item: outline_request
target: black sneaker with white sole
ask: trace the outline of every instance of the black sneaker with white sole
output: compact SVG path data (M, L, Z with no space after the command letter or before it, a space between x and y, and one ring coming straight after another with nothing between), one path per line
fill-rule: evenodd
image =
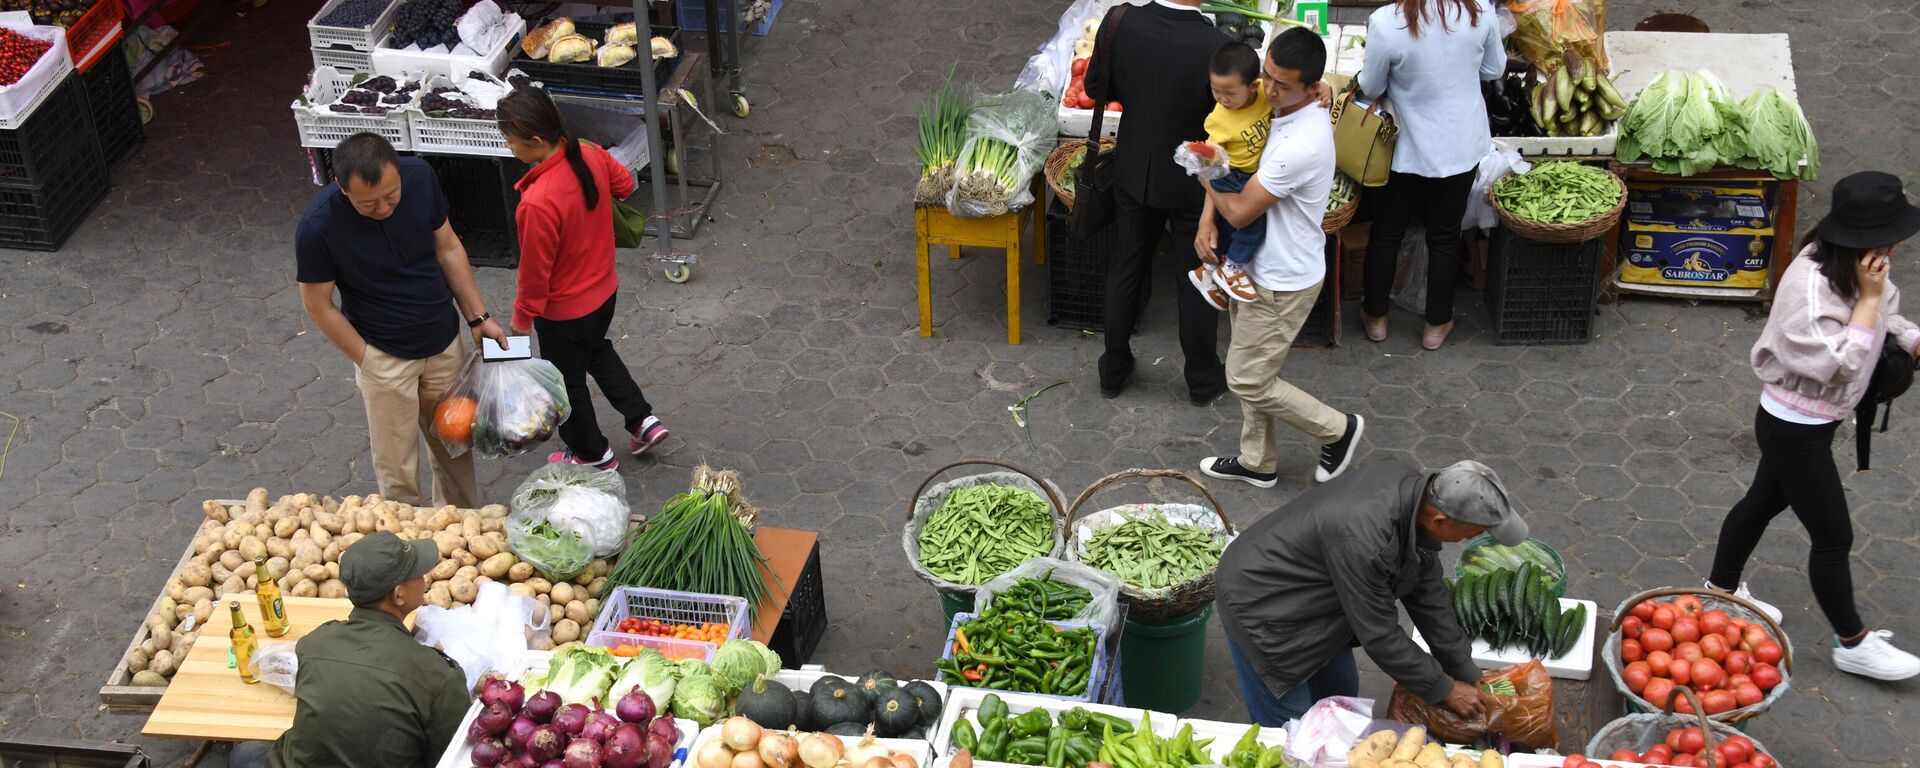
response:
M1358 442L1364 431L1364 419L1356 414L1347 414L1347 432L1337 441L1323 445L1316 473L1316 481L1322 483L1332 480L1344 472L1350 464Z
M1211 457L1201 462L1200 469L1205 475L1219 479L1234 480L1245 482L1260 488L1272 488L1277 484L1278 472L1262 473L1256 472L1240 464L1237 457Z

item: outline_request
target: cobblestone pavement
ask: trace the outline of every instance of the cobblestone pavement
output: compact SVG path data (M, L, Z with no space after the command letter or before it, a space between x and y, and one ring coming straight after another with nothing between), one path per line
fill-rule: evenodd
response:
M1006 345L999 257L934 260L936 338L916 336L910 213L912 104L959 60L963 74L1007 84L1056 20L1062 1L992 0L930 6L881 0L790 0L772 35L746 43L752 118L731 121L721 158L729 185L712 223L684 247L704 258L692 283L671 285L639 258L625 262L617 345L676 434L657 458L623 465L637 509L657 507L701 460L741 468L769 523L822 530L831 627L814 659L840 670L928 671L944 632L935 595L906 574L898 537L908 497L928 472L963 456L995 456L1038 470L1071 491L1121 467L1192 467L1202 456L1234 450L1239 415L1231 400L1198 410L1183 399L1165 275L1143 339L1137 383L1116 401L1098 399L1092 379L1096 337L1045 326L1043 270L1027 266L1025 344ZM307 66L302 24L318 3L279 0L206 36L208 79L159 98L147 145L117 172L113 194L61 254L5 253L0 282L0 409L20 418L0 483L0 733L143 741L159 756L181 756L186 745L139 738L141 719L98 712L95 693L197 522L199 500L243 494L251 486L341 494L371 490L363 414L346 364L299 311L288 241L296 215L313 193L284 108ZM1538 534L1567 554L1576 591L1609 608L1638 588L1700 583L1723 511L1740 495L1756 456L1749 425L1757 387L1742 361L1764 318L1757 307L1634 299L1603 308L1591 344L1556 348L1498 347L1485 338L1479 301L1465 298L1456 339L1441 353L1418 352L1412 315L1396 315L1392 341L1366 345L1349 309L1346 346L1294 353L1286 377L1371 420L1362 460L1398 457L1436 466L1470 455L1497 467L1526 506ZM1920 121L1915 59L1920 21L1912 3L1699 0L1688 7L1721 31L1792 33L1800 96L1823 142L1826 172L1802 200L1802 227L1823 207L1827 180L1869 166L1920 177L1920 156L1908 127ZM1876 684L1833 671L1800 565L1808 544L1798 524L1782 519L1759 550L1750 576L1757 592L1782 606L1801 653L1791 695L1751 729L1788 764L1906 765L1920 760L1913 683ZM1920 640L1920 539L1914 532L1916 426L1910 414L1876 442L1877 472L1846 477L1858 525L1856 575L1868 620ZM1235 521L1248 524L1309 485L1313 449L1290 434L1279 489L1213 486ZM1201 716L1241 717L1217 623L1210 632ZM486 495L503 499L539 458L482 463ZM1006 409L1025 392L1066 380L1032 404L1032 451ZM485 269L480 279L497 315L510 297L512 273ZM1613 27L1668 7L1616 1ZM1920 272L1905 258L1896 277L1920 286ZM1385 699L1384 677L1369 672L1367 693Z

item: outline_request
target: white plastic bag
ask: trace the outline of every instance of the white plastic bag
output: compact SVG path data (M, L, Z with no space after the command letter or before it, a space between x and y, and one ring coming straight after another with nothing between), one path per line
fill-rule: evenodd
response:
M510 498L511 521L533 519L576 532L594 556L608 556L619 550L625 538L630 509L626 499L624 481L615 471L596 470L588 466L565 463L551 463L534 470Z
M1314 703L1300 720L1290 721L1286 726L1288 733L1286 755L1301 765L1317 768L1345 768L1347 753L1365 734L1372 722L1373 700L1353 697L1329 697Z
M283 690L290 694L294 694L298 666L295 651L296 642L280 642L261 645L250 658L251 673L257 680L267 683Z
M453 456L462 454L470 447L478 456L500 458L524 453L553 436L571 413L563 377L551 362L538 358L485 363L476 351L443 393L435 409L434 432Z
M1192 141L1181 143L1175 150L1174 159L1189 175L1210 181L1226 176L1230 170L1226 149L1211 142Z
M957 160L953 186L945 200L951 214L962 217L993 217L1033 203L1032 181L1055 144L1057 131L1056 100L1037 88L1018 88L1007 93L976 96L968 115L964 141ZM998 174L984 167L1005 165Z
M533 640L549 634L548 611L534 599L510 593L503 583L487 581L480 584L478 596L472 605L445 609L432 605L422 606L415 615L415 638L422 644L436 647L461 666L470 690L489 672L508 674L516 671L519 659Z
M1115 576L1079 563L1048 557L1036 557L991 580L976 590L974 614L983 613L990 604L995 594L1008 588L1021 578L1049 578L1053 581L1085 587L1093 594L1088 606L1066 621L1091 624L1108 627L1109 635L1120 630L1116 623L1119 618L1117 602L1120 591L1120 582Z
M1393 303L1412 313L1424 315L1429 254L1424 229L1415 227L1407 229L1397 257L1394 285L1390 296Z
M1526 173L1531 167L1531 163L1523 159L1517 151L1501 147L1496 143L1479 163L1473 188L1467 199L1467 204L1461 225L1462 230L1475 229L1491 230L1498 225L1498 218L1488 197L1489 192L1496 181L1507 173Z

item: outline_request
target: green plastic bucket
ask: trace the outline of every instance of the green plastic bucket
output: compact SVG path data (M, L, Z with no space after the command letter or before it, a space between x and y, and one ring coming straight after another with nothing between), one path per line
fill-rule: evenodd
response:
M1204 673L1206 626L1213 613L1213 605L1207 604L1198 611L1161 623L1148 623L1126 619L1121 648L1121 680L1126 706L1178 714L1194 705L1200 697Z
M974 596L970 593L959 593L941 592L941 602L947 625L951 626L954 616L960 613L969 613L974 611Z

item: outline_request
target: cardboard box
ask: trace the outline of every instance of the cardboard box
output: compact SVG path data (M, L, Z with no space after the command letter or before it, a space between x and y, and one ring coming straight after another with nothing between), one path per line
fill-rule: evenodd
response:
M1629 227L1652 231L1685 232L1722 232L1745 231L1771 233L1773 226L1773 209L1770 190L1757 185L1672 186L1655 183L1636 182L1629 185L1626 219Z
M1622 251L1626 262L1619 277L1625 282L1644 284L1731 288L1761 288L1766 286L1774 238L1771 229L1764 232L1691 233L1656 231L1635 231L1630 228L1623 233Z

